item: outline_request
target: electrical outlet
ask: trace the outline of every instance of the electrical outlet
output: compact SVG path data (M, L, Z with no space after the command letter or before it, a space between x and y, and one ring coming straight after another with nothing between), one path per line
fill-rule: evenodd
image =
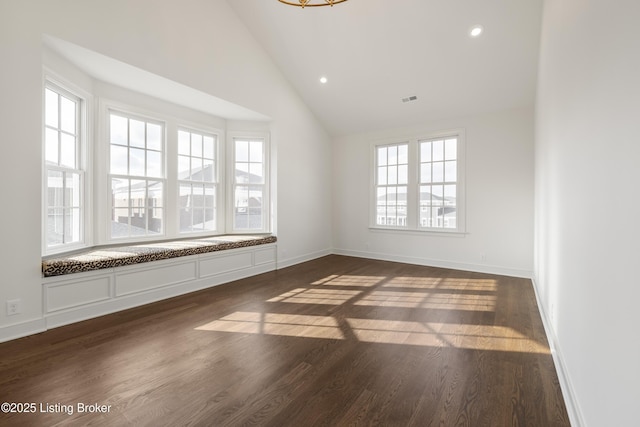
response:
M13 300L7 300L6 302L6 306L7 316L10 316L20 314L22 309L21 306L21 300L19 299L15 299Z
M480 256L481 262L484 262L482 263L486 262L486 255L485 253L481 253Z

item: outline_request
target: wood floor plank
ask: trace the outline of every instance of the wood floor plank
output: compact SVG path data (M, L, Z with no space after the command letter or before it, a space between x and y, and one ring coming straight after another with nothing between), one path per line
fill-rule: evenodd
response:
M75 409L71 415L63 411L38 411L32 414L0 413L0 426L78 425L111 426L139 425L158 426L331 426L354 425L407 426L569 426L568 417L530 280L333 255L299 265L0 344L0 393L3 401L41 404ZM112 405L108 413L77 413L77 403Z

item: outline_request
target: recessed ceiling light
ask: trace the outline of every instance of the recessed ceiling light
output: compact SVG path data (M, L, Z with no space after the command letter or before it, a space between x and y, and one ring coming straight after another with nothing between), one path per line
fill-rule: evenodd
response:
M470 37L476 38L477 37L481 35L483 31L483 27L479 25L475 25L470 29L469 33Z
M326 84L328 81L327 77L323 76L322 77L321 76L319 80L322 84Z

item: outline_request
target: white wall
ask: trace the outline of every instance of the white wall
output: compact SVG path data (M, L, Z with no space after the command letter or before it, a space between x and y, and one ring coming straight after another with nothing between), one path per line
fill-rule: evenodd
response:
M279 263L285 265L328 253L331 247L331 195L327 183L331 178L331 139L224 0L191 0L187 2L168 0L117 0L90 2L82 0L34 1L0 0L0 91L0 124L3 131L0 182L20 184L3 186L3 195L16 209L2 209L0 216L1 253L0 260L0 336L13 336L30 331L42 323L42 298L40 264L42 81L43 34L48 34L272 117L271 140L278 155L274 195L277 199L277 224ZM22 299L23 314L7 317L3 301L14 298Z
M337 253L430 265L531 277L533 265L533 109L525 108L431 123L427 122L418 127L388 130L379 132L342 137L334 139L334 246ZM429 234L373 231L368 228L370 207L369 195L371 159L370 144L376 140L452 129L465 128L466 139L466 236L446 236Z
M536 202L535 281L564 372L565 389L573 393L576 424L594 427L639 425L637 415L640 349L638 329L640 325L638 263L640 256L640 233L635 223L640 217L639 183L640 135L640 32L637 22L640 15L640 3L633 0L607 1L545 1L543 20L536 115Z

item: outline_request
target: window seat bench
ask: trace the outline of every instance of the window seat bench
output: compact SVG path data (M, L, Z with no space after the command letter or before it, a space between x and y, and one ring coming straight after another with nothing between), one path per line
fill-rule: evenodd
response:
M223 235L211 237L194 239L176 240L163 242L122 246L112 246L92 249L54 257L42 260L42 273L44 277L50 277L130 265L187 256L267 244L277 242L276 236L268 235Z

